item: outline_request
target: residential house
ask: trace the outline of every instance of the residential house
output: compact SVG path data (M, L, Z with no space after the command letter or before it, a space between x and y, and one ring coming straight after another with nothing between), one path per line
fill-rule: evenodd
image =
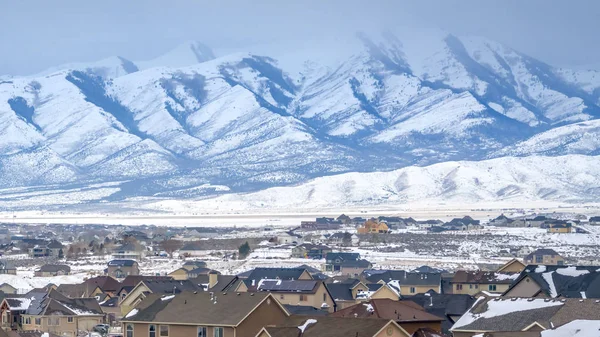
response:
M264 326L255 337L360 337L410 337L411 335L401 327L394 320L381 319L359 318L329 317L325 317L317 316L313 318L305 316L291 316L282 323L274 326Z
M268 292L273 293L275 297L280 303L284 304L308 306L330 311L331 312L335 311L335 303L332 297L329 293L323 281L313 280L288 280L264 279L259 281L257 285L248 289L248 292Z
M205 251L200 245L198 242L192 242L185 244L179 251L180 256L188 257L192 257L204 255Z
M445 318L436 316L425 311L423 307L414 302L408 300L372 299L371 300L342 309L337 311L330 316L335 317L362 318L393 320L411 335L420 328L430 328L441 333L441 325Z
M44 331L63 336L74 337L85 331L91 331L94 326L105 322L105 316L95 298L78 298L72 299L61 294L54 290L52 290L42 296L34 297L26 311L22 314L21 327L22 330L37 330Z
M8 261L4 260L3 260L1 261L0 262L0 274L5 274L16 275L16 269L12 263Z
M341 266L340 272L342 275L346 275L354 277L358 277L361 274L366 270L372 268L372 264L368 261L364 259L360 259L358 260L348 260L342 261Z
M565 221L556 220L556 221L549 222L548 225L547 232L550 233L570 233L573 231L571 223L569 223Z
M20 328L21 324L21 316L29 307L33 298L36 296L43 296L43 294L35 294L30 297L8 297L3 299L0 305L1 327L5 330L16 330Z
M326 254L332 251L332 249L324 245L317 245L308 243L304 243L292 248L292 257L295 258L321 259L325 257Z
M333 283L327 283L326 286L334 300L336 309L338 310L343 309L356 304L373 299L384 299L399 300L399 293L387 285L382 283L364 283L356 279L348 279L344 281Z
M333 234L327 239L329 243L333 245L344 246L357 246L359 242L359 239L357 235L347 232L341 233L343 232L338 232Z
M517 279L519 275L518 273L512 273L510 274L504 273L477 271L468 271L460 270L455 273L451 282L452 288L452 293L457 294L463 294L474 295L481 292L498 293L503 293L509 288L513 281Z
M139 269L139 265L137 261L129 259L115 259L117 260L112 260L108 262L107 267L107 275L115 278L120 279L124 278L130 275L139 275L140 273Z
M53 240L48 243L43 245L36 244L32 247L28 249L29 256L34 258L39 257L51 257L62 258L64 255L64 245L57 240Z
M302 244L303 242L302 235L297 234L292 231L288 231L286 232L278 235L277 238L277 242L280 244Z
M520 273L525 269L526 265L521 262L520 260L516 259L512 259L497 269L496 272L501 273Z
M471 295L461 294L440 294L434 291L430 291L426 293L403 297L404 299L412 301L423 307L425 311L438 317L444 318L441 332L445 334L450 334L450 329L459 318L470 309L477 299Z
M187 292L177 295L151 294L135 309L131 310L122 320L124 337L144 336L157 337L177 337L181 336L216 337L255 337L263 327L281 323L289 314L281 304L269 293L224 293Z
M65 275L69 275L71 270L70 266L66 265L52 264L45 264L38 269L34 271L34 276L39 277L47 277Z
M198 277L201 275L207 275L211 272L215 271L211 269L202 267L194 269L189 270L185 268L182 267L168 274L168 276L169 276L176 280L182 280L193 279Z
M561 266L529 265L517 278L502 296L511 297L571 298L600 298L600 266Z
M112 258L116 260L133 260L140 261L144 256L144 251L141 245L130 242L128 242L114 249L112 254Z
M433 227L437 227L443 225L443 221L439 220L435 220L431 219L432 220L417 221L417 222L416 226L420 229L426 229L428 230L432 228Z
M416 220L412 218L406 218L406 219L399 217L392 217L380 216L379 215L378 220L387 224L390 229L397 229L404 228L407 226L412 226L417 224Z
M244 280L235 291L247 291L249 288L256 287L259 281L264 279L277 280L313 280L312 275L304 268L256 268L250 271Z
M207 268L207 266L206 262L199 260L188 260L183 263L182 268L189 270L192 270L200 268Z
M99 295L104 294L101 288L96 284L84 282L80 284L62 284L55 288L55 290L64 295L71 298L83 298L94 297Z
M589 218L589 224L595 226L600 226L600 216L593 216Z
M342 221L333 219L333 218L322 217L317 219L314 221L301 221L300 229L305 230L335 230L340 228L343 223Z
M17 292L17 288L7 283L3 283L1 284L0 285L0 292L1 292L5 294L16 294Z
M180 293L186 291L194 292L195 291L203 291L202 286L195 283L189 280L143 280L136 285L120 302L121 313L124 315L129 312L145 299L150 294L163 294L171 295Z
M600 303L593 299L566 299L556 300L524 298L489 298L481 297L476 302L454 325L451 330L454 337L470 337L475 335L512 336L545 336L544 331L560 327L576 320L600 320ZM557 335L555 336L574 336L578 334ZM596 336L599 331L595 331Z
M524 257L524 263L528 265L564 265L565 259L554 250L553 249L541 248L543 249L538 249Z
M334 272L340 272L342 269L342 263L349 261L356 261L360 260L360 253L338 252L331 252L325 255L326 261L323 267L323 271Z
M357 233L360 234L382 234L389 233L390 231L388 226L385 222L381 221L379 221L376 219L370 219L365 222L361 227L357 228Z
M527 227L527 222L523 219L512 219L507 217L503 214L502 214L496 218L491 220L488 224L499 227Z
M304 269L310 274L313 279L320 280L326 280L330 277L324 274L323 274L321 270L310 266L305 264L298 266L294 268L303 269Z
M475 220L469 216L466 216L462 218L455 218L448 222L444 223L441 227L443 230L458 231L478 230L484 228L480 224L480 220Z
M401 270L368 270L364 272L364 277L371 283L383 283L387 284L398 292L402 296L407 295L422 294L432 290L441 293L441 273L425 273L409 272Z
M121 312L119 304L119 297L108 297L99 302L100 309L101 307L102 312L106 314L108 322L111 323L121 318L122 318Z
M546 222L554 220L554 219L547 218L546 216L539 215L532 218L526 218L525 221L527 225L527 227L534 227L541 228L546 227Z

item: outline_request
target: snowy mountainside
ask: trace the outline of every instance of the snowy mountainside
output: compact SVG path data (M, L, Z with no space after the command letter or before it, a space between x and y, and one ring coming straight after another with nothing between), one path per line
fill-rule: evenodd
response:
M361 34L343 42L343 47L317 48L286 58L285 53L270 55L242 52L216 58L209 47L190 41L153 60L132 62L118 56L93 63L61 66L38 75L22 77L5 77L0 82L0 188L12 187L119 182L120 192L105 197L108 202L138 196L198 197L224 193L249 192L274 186L302 183L312 178L348 172L388 171L408 166L466 160L473 161L506 156L599 154L600 86L595 71L556 69L508 47L482 38L442 35L432 40L422 53L410 49L395 35L389 32L373 36ZM498 158L497 166L512 165L511 158ZM470 191L473 201L489 197ZM520 187L529 196L542 196ZM569 190L565 195L585 198Z
M346 173L334 176L318 178L297 186L275 187L248 194L233 194L221 196L214 199L198 201L197 207L214 207L225 206L234 209L283 209L290 208L303 209L354 206L385 205L397 205L411 203L441 202L446 203L475 203L485 201L536 201L540 200L557 201L595 201L600 195L600 172L597 168L600 163L600 157L594 156L569 155L557 157L542 157L534 156L523 158L506 157L476 162L446 162L424 167L412 166L389 172L354 173Z

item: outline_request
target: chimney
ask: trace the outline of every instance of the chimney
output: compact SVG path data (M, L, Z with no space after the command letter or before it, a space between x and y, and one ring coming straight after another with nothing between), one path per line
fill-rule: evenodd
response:
M218 274L217 272L213 270L214 271L210 271L208 275L209 276L209 280L208 285L209 285L209 289L213 287L217 284L218 280Z

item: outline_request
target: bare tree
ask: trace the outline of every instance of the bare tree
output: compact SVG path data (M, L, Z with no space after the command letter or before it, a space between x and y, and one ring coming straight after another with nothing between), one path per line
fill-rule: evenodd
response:
M179 250L183 245L181 241L177 240L169 239L170 240L165 240L161 242L159 246L172 258L173 257L173 253Z

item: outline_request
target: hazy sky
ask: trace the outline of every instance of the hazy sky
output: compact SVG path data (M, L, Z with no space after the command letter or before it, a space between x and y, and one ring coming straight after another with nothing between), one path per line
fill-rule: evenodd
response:
M311 0L183 1L83 0L71 1L51 0L0 0L0 74L28 74L67 62L95 61L109 56L118 55L134 60L150 59L186 40L198 40L215 49L230 49L275 41L288 37L340 34L360 30L382 29L388 27L407 26L417 30L421 27L437 27L458 35L481 35L500 42L554 65L600 65L600 1L516 0L441 1Z

